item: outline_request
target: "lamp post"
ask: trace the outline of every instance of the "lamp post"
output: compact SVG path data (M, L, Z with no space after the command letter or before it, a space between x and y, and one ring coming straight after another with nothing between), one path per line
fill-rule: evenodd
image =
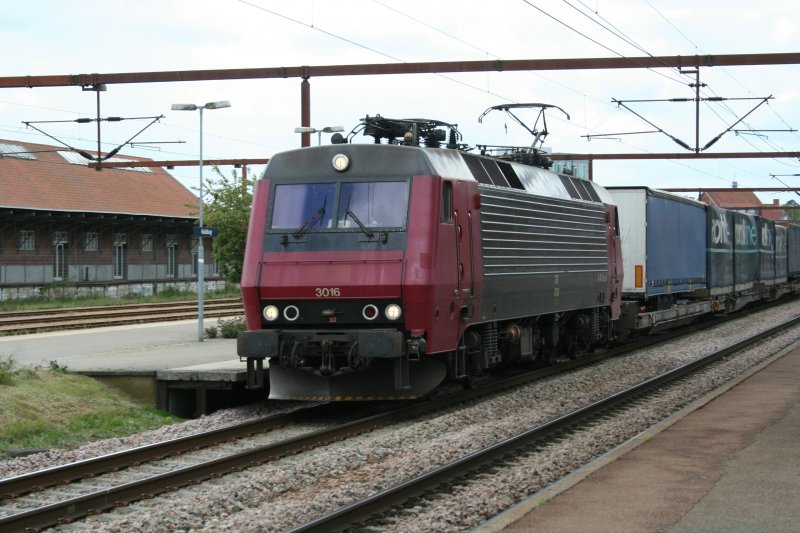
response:
M176 110L192 111L199 110L199 115L200 119L199 126L200 131L199 142L199 224L201 231L203 227L203 208L204 204L203 197L203 113L204 109L217 109L231 107L229 100L222 101L210 102L201 105L189 104L172 104L171 109ZM202 230L198 238L198 281L197 285L198 301L198 341L203 343L204 337L204 329L203 325L204 315L204 306L205 280L204 271L205 267L204 262L204 239Z
M294 131L296 133L318 133L318 145L321 145L321 133L328 133L341 132L345 129L341 126L327 126L322 128L304 127L296 127Z

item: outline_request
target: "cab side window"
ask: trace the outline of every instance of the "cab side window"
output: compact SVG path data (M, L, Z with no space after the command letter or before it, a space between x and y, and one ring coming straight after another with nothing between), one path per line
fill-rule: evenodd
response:
M440 210L440 223L447 224L451 224L453 221L453 197L452 182L448 181L442 181L442 194Z

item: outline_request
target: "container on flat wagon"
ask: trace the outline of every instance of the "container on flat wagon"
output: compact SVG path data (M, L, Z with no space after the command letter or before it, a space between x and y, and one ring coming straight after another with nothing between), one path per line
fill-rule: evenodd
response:
M756 216L734 211L733 215L734 221L734 267L735 289L737 293L752 289L758 272L759 257L758 230Z
M775 283L779 284L786 283L788 276L788 231L787 227L775 223Z
M678 295L706 287L706 217L705 204L690 199L644 187L608 187L608 191L618 206L624 270L623 295L632 298L644 299L661 295Z
M706 207L707 221L707 234L706 238L707 248L707 283L711 295L720 295L729 294L734 291L734 225L733 212L728 210L709 205Z
M800 226L799 226L793 224L788 227L787 251L788 255L788 276L790 279L800 277Z
M758 232L759 263L757 276L756 280L766 285L774 285L775 281L775 225L774 221L758 216L760 217L756 217Z

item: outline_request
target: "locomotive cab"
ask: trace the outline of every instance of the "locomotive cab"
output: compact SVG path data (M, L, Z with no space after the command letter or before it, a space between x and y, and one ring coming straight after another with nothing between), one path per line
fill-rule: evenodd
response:
M311 148L284 153L273 158L255 189L242 284L248 330L240 334L237 353L248 360L249 387L263 384L262 360L269 359L270 398L295 399L337 399L418 398L437 386L445 378L446 366L440 361L424 355L433 347L452 343L451 333L436 336L430 321L444 306L450 319L459 320L450 313L452 300L459 300L456 313L475 304L460 305L464 293L471 299L470 288L459 290L459 269L455 262L437 265L433 250L445 231L455 246L456 234L451 213L440 217L439 208L454 209L453 188L450 184L442 201L442 179L425 173L431 171L419 148L360 145ZM439 219L449 222L443 230Z
M248 331L239 334L238 353L248 362L248 387L264 387L264 359L269 361L270 398L355 400L416 398L425 395L446 379L472 385L491 369L507 363L557 360L564 354L575 358L610 339L612 322L620 316L619 238L616 211L606 191L590 183L543 169L541 152L527 148L496 156L468 154L452 125L419 119L397 120L367 117L364 132L375 138L375 144L340 144L296 150L275 155L255 187L241 285ZM445 150L440 145L445 136L436 132L444 124L452 132Z

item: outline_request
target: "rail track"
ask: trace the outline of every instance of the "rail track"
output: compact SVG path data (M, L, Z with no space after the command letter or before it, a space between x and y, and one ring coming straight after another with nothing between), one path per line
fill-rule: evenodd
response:
M419 500L434 496L438 490L452 492L454 484L463 484L473 477L477 478L522 453L536 451L552 441L564 438L607 417L624 415L625 409L694 373L699 372L733 354L787 328L800 324L798 317L687 364L669 371L553 420L522 432L517 435L419 476L330 513L292 529L292 533L337 531L345 528L373 530L391 529L392 517L401 513L404 508L419 505Z
M27 311L0 312L0 335L12 335L57 330L76 329L161 321L180 320L198 318L197 302L185 301L147 304L138 304L84 307ZM204 317L224 317L244 314L240 298L208 299L204 303Z
M351 413L354 419L318 430L305 430L300 434L264 444L234 445L238 451L211 452L187 465L178 459L213 447L217 444L269 432L273 429L310 422L318 425L336 411L336 405L322 404L287 414L131 450L0 480L0 532L43 528L98 513L148 497L319 447L382 427L412 419L486 396L647 345L665 341L661 336L616 350L489 383L479 389L462 391L426 401L406 404L376 413ZM368 522L374 514L399 505L460 476L468 476L519 449L575 426L608 409L620 409L624 402L646 393L643 389L660 386L775 332L800 322L800 318L771 329L755 337L641 385L508 439L497 445L469 456L299 527L297 531L324 531ZM135 478L104 480L104 473L119 470L136 470L141 465L146 473ZM165 469L156 469L151 463L167 456L172 464ZM91 478L91 483L81 489L74 480Z
M43 528L71 521L185 486L322 446L385 426L405 421L461 403L470 401L539 379L618 355L633 348L627 347L494 381L476 389L463 390L434 399L393 406L375 414L371 414L340 424L264 445L259 445L125 483L114 482L113 486L54 501L68 492L65 486L78 480L92 479L102 481L102 474L155 461L291 425L326 417L336 410L338 405L327 403L230 427L159 443L0 480L0 532ZM646 338L639 346L657 342ZM53 498L43 492L52 486ZM374 406L367 406L368 411L374 411ZM49 503L39 504L44 499Z

